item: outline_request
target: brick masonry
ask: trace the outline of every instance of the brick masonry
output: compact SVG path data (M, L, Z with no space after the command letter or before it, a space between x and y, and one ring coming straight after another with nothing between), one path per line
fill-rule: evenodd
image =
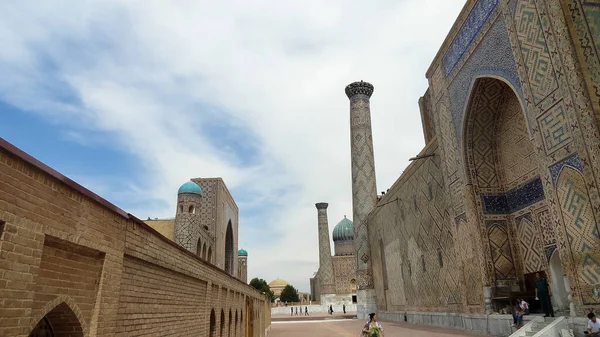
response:
M125 212L26 154L0 138L0 336L29 336L34 329L38 331L52 326L55 336L213 336L222 333L229 336L264 336L270 327L270 309L265 297L241 281L177 245L132 215Z

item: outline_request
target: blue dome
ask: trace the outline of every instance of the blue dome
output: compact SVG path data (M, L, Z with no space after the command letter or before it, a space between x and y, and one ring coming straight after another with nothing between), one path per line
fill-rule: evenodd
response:
M243 249L238 250L238 256L246 256L248 255L247 251L242 248Z
M202 194L202 191L201 187L194 182L192 181L188 181L181 186L178 191L178 194L185 193Z
M333 238L334 242L341 241L349 241L354 240L354 235L353 222L348 219L344 215L344 217L335 227L333 231Z

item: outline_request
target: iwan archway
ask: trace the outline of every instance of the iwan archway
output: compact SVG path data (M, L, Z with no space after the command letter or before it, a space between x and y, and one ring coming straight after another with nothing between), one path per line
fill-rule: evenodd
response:
M533 302L535 273L547 274L548 260L557 243L552 231L552 221L542 185L539 160L534 143L530 137L522 104L512 88L501 79L484 77L477 79L473 86L465 115L463 145L467 181L472 187L475 208L472 215L480 225L486 258L487 278L484 283L492 289L491 300L496 309L500 309L517 296L530 296Z

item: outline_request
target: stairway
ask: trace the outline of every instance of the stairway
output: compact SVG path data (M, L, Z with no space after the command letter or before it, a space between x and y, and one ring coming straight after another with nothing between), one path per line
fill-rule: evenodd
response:
M533 336L551 323L555 318L550 317L533 316L530 322L527 323L519 329L510 335L510 337L531 337Z
M532 320L509 336L512 337L524 337L559 336L563 337L572 336L572 332L569 333L568 325L565 317L541 317L532 317Z

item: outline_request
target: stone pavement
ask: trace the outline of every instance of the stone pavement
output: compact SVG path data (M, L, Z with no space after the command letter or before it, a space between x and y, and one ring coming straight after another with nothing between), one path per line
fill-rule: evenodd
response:
M308 321L295 321L273 322L270 337L329 337L333 336L348 337L359 337L362 328L365 322L361 320L353 319L325 319L321 318L320 320ZM391 322L382 322L386 337L406 336L409 337L434 337L487 336L466 332L461 330L403 323Z

